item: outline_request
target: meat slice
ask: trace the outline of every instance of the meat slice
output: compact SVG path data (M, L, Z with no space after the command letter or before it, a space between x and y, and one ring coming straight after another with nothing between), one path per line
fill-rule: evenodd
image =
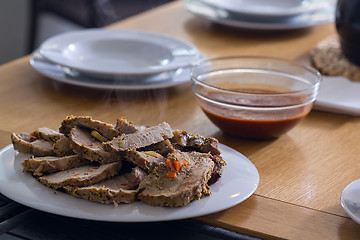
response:
M188 205L191 201L199 199L204 196L210 195L209 187L207 183L211 176L214 167L214 163L210 154L195 152L182 152L178 151L169 155L168 158L182 162L184 159L188 164L183 164L176 177L169 177L168 174L170 167L165 164L160 165L155 171L147 176L139 185L140 192L138 195L138 199L145 203L155 206L179 207Z
M53 144L54 149L55 153L59 156L66 156L73 155L74 153L70 146L71 141L70 138L66 137L67 136L63 136Z
M23 171L25 172L29 172L33 173L34 176L41 176L45 173L51 173L59 171L67 170L73 168L79 167L81 166L88 165L90 162L87 160L79 158L79 156L75 155L71 155L73 156L59 157L52 156L40 157L36 157L32 156L31 158L27 159L24 160L21 164L23 167Z
M86 130L78 127L73 127L70 132L71 147L74 152L81 157L87 159L91 161L95 161L101 163L107 163L112 162L121 161L122 157L120 153L114 152L109 152L105 151L101 143L93 138L90 133Z
M211 158L214 162L214 167L213 171L211 175L211 177L208 183L208 185L214 184L216 182L221 178L222 174L223 167L226 166L226 163L220 155L212 155Z
M54 143L60 139L60 138L64 137L64 134L58 132L46 127L42 127L44 128L40 128L31 134L33 135L39 139L44 139L42 140L48 141L52 143Z
M54 173L40 177L38 180L45 185L46 185L55 189L61 188L65 186L76 187L80 187L89 186L100 182L110 178L116 175L122 166L121 162L117 162L115 163L111 163L105 164L98 166L84 166L67 170Z
M112 141L104 142L103 144L106 150L111 151L123 151L145 147L165 140L166 139L173 137L172 129L168 123L164 122L159 125L147 128L142 130L138 130L137 132L130 134L124 134L111 140Z
M218 148L218 140L214 138L208 138L198 135L190 134L185 131L181 130L173 130L174 137L170 140L174 143L172 144L179 146L183 149L189 149L212 154L211 158L213 159L214 163L214 170L208 183L208 184L212 184L218 181L222 174L222 168L227 164L220 155L220 151Z
M141 151L132 150L128 152L127 153L127 159L131 161L140 167L148 172L150 172L160 165L160 164L165 162L165 160L162 155L154 151L145 151L141 152Z
M167 139L165 140L160 142L149 146L143 149L144 150L155 151L164 156L169 155L167 154L172 153L176 150L175 148L169 139Z
M32 153L33 145L30 143L37 139L33 136L27 133L22 133L16 134L18 133L12 133L11 135L11 139L14 149L22 153L29 154L30 154Z
M132 173L127 173L123 175L117 176L109 180L92 185L87 187L83 187L77 188L65 186L64 189L69 193L77 197L85 199L92 201L97 202L108 204L113 204L116 206L120 203L131 203L136 200L136 196L138 192L138 186L141 181L145 178L147 174L142 170L138 166L132 170Z
M130 173L126 175L126 177L131 185L129 186L135 186L137 187L145 178L148 174L147 172L140 168L141 167L135 166Z
M124 134L128 134L136 132L138 130L131 121L128 121L124 116L123 118L117 119L117 123L115 127L115 128L119 133L119 135Z
M218 148L218 140L214 138L208 138L198 135L190 134L185 131L181 130L174 130L173 133L174 137L171 140L175 146L176 145L186 148L194 149L194 150L206 153L210 153L214 155L220 155L220 151Z
M18 133L12 133L11 135L11 139L14 149L22 153L29 154L31 154L35 156L52 156L56 155L52 143L44 140L38 140L35 136L25 133L16 134Z
M89 129L95 130L101 134L103 136L109 140L110 140L119 135L119 132L115 129L113 125L97 120L93 120L91 117L87 116L69 116L64 120L63 120L59 129L60 132L64 134L69 134L72 128L76 126Z

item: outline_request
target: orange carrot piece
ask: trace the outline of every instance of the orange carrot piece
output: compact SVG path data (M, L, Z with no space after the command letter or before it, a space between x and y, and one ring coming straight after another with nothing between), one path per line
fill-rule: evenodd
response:
M185 165L189 165L189 162L185 161L187 160L182 160L182 163Z
M173 164L174 169L177 171L179 171L181 167L182 164L178 161L174 161Z
M168 171L166 175L167 178L176 178L177 176L176 172L174 171Z
M170 168L170 160L168 159L166 159L166 163L169 168Z

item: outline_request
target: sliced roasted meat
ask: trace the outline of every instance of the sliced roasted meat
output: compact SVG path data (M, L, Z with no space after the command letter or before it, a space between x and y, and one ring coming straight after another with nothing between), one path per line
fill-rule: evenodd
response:
M175 151L175 149L173 145L169 139L167 139L165 140L160 142L149 146L143 149L144 150L151 150L155 151L164 156L169 155L167 154L171 153Z
M42 127L44 128L40 128L31 134L33 135L39 139L44 139L42 140L48 141L52 143L54 143L60 139L60 138L65 137L64 134L58 132L46 127Z
M127 180L132 184L128 185L131 186L133 188L135 186L137 187L145 178L148 174L147 172L140 168L141 167L135 166L130 173L126 175Z
M132 150L128 152L127 153L127 159L131 161L140 167L148 172L150 172L154 170L154 168L158 167L160 164L165 162L165 160L162 155L154 151L140 151Z
M89 165L58 172L43 176L37 179L42 183L52 188L56 189L61 188L65 186L76 187L80 187L89 186L103 181L112 177L116 175L122 166L121 162L117 162L115 163L111 163L105 164L98 166L93 166Z
M150 174L140 183L139 188L141 192L138 194L138 198L143 202L155 206L179 207L188 205L191 201L202 198L201 197L210 195L209 187L207 183L211 176L214 167L214 163L210 154L195 152L182 152L178 151L168 156L172 162L177 161L184 162L179 170L175 172L177 175L170 174L173 170L166 164L160 165L154 172Z
M74 153L70 146L71 141L70 138L66 137L67 136L63 136L53 144L54 149L55 153L59 156L66 156L73 155Z
M90 162L87 160L79 158L79 156L75 155L71 155L73 156L59 157L52 156L40 157L36 157L32 156L31 158L27 159L24 160L21 164L23 167L23 171L25 172L29 172L33 173L34 176L41 176L45 173L51 173L59 171L67 170L73 168L79 167L81 166L88 165Z
M109 152L105 151L101 143L91 136L88 130L82 129L78 127L74 127L70 132L69 136L71 141L71 147L74 152L81 157L87 159L91 161L95 161L101 163L106 163L120 161L122 158L121 154L114 152Z
M72 128L76 126L85 128L97 131L99 133L104 137L110 140L119 135L119 132L115 129L113 125L97 120L93 120L91 117L87 116L68 116L61 124L59 131L64 134L69 134Z
M174 136L171 140L175 145L179 146L183 149L200 151L201 152L208 153L212 154L211 158L213 159L214 163L214 170L208 183L208 184L212 184L219 180L221 176L222 172L222 167L226 165L225 161L224 161L220 155L220 151L218 148L218 140L214 138L206 138L202 136L198 135L190 134L185 131L181 130L173 130Z
M123 175L117 176L109 180L102 182L86 187L82 187L78 188L65 186L64 189L69 193L77 197L85 199L92 201L108 204L131 203L136 200L136 196L138 192L138 186L140 183L147 175L145 172L138 167L135 167L131 173L127 173Z
M29 154L31 154L35 156L52 156L56 155L52 143L44 140L40 140L35 137L35 136L25 133L15 134L17 133L13 133L11 134L11 138L13 145L14 149L22 153Z
M195 150L206 153L210 153L214 155L219 155L220 153L219 149L218 148L218 140L214 138L206 138L202 136L198 135L190 134L185 131L181 130L174 130L173 133L174 137L170 140L172 141L174 145L179 145L180 147L189 148L193 150Z
M31 135L27 133L22 133L16 134L18 133L12 133L11 135L11 139L14 149L22 153L31 154L32 152L33 145L30 143L36 140L36 137Z
M211 155L211 159L214 161L214 167L213 171L211 175L211 177L208 183L209 185L213 184L219 180L221 178L222 174L223 167L226 166L226 163L220 155Z
M173 137L172 129L168 123L164 122L162 124L144 129L136 131L135 133L129 134L124 134L111 140L112 141L104 142L103 144L106 150L111 151L124 151L134 149L142 148L165 140L166 139Z
M128 134L136 132L138 130L131 121L128 121L124 116L123 118L117 119L117 123L115 127L115 128L119 133L120 134Z
M48 128L40 128L32 133L11 134L11 138L15 150L34 155L22 162L24 172L32 173L41 183L55 189L60 188L77 197L108 204L130 203L139 200L150 205L157 206L179 207L188 205L192 201L210 195L210 185L219 180L222 174L222 169L226 164L220 155L218 147L218 141L214 138L208 138L178 130L173 131L169 125L164 122L159 125L150 127L136 125L124 118L117 119L116 125L105 123L86 116L69 116L61 124L60 133Z

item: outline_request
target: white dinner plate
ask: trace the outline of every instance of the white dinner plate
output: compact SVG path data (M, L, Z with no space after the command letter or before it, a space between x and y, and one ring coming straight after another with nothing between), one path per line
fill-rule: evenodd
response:
M327 5L329 1L327 0L220 0L203 0L203 2L211 4L217 7L222 8L236 12L243 15L247 15L256 17L269 18L281 18L293 16L310 12L317 10Z
M106 75L102 76L98 75L87 74L62 65L53 63L45 59L42 55L36 51L31 55L30 62L31 66L38 72L43 75L59 82L83 87L107 90L143 90L165 88L173 87L190 82L190 67L180 68L170 75L163 73L157 75L145 76L142 80L138 78L134 82L134 79L123 79L119 76L114 76Z
M340 201L343 208L350 217L356 222L360 224L360 179L358 179L349 184L343 191L341 195Z
M229 208L242 202L251 196L256 189L259 183L259 174L252 162L240 153L230 147L220 144L219 149L223 158L227 163L223 170L222 178L217 182L211 186L211 195L195 201L184 207L177 208L155 207L139 202L128 204L121 204L117 207L89 201L77 198L65 193L57 191L43 185L37 181L29 174L23 172L20 163L30 155L19 153L13 149L12 145L9 145L0 151L0 192L7 197L17 202L32 208L59 215L77 218L92 220L120 222L143 222L175 220L196 217L220 211Z
M189 66L197 57L199 53L196 47L191 44L184 41L163 35L140 31L124 30L92 29L87 29L60 34L50 38L41 44L39 51L44 57L53 62L85 72L99 74L122 75L149 75L177 69L183 67Z
M202 0L185 0L184 8L193 14L200 17L222 25L239 28L259 30L288 30L305 28L327 23L334 21L335 15L335 4L330 1L327 7L321 8L320 10L302 14L287 18L274 19L270 19L253 17L249 17L239 14L236 12L217 7L207 3Z

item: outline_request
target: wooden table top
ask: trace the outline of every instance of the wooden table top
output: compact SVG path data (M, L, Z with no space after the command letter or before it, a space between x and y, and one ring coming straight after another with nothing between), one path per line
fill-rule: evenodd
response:
M89 115L96 119L108 122L115 122L117 118L124 116L138 124L154 125L166 120L171 126L190 132L218 138L220 142L238 150L253 162L260 174L260 183L254 194L247 200L227 210L199 218L197 220L213 225L256 237L272 239L358 239L360 235L360 226L350 219L340 205L340 196L343 189L351 182L360 178L359 164L360 148L360 118L318 111L313 111L296 127L288 133L273 141L247 141L224 135L208 120L199 107L189 84L169 89L138 91L111 91L88 89L60 83L49 79L37 73L29 64L28 56L0 66L0 108L2 112L0 119L0 142L2 148L10 143L10 132L30 132L40 127L46 126L54 129L58 128L62 119L69 115ZM171 3L109 26L116 29L135 29L168 35L191 42L207 57L213 57L229 55L262 55L285 58L296 60L305 55L315 44L328 36L336 33L333 23L317 26L303 30L279 32L252 32L220 26L198 18L184 10L182 1L180 1Z

